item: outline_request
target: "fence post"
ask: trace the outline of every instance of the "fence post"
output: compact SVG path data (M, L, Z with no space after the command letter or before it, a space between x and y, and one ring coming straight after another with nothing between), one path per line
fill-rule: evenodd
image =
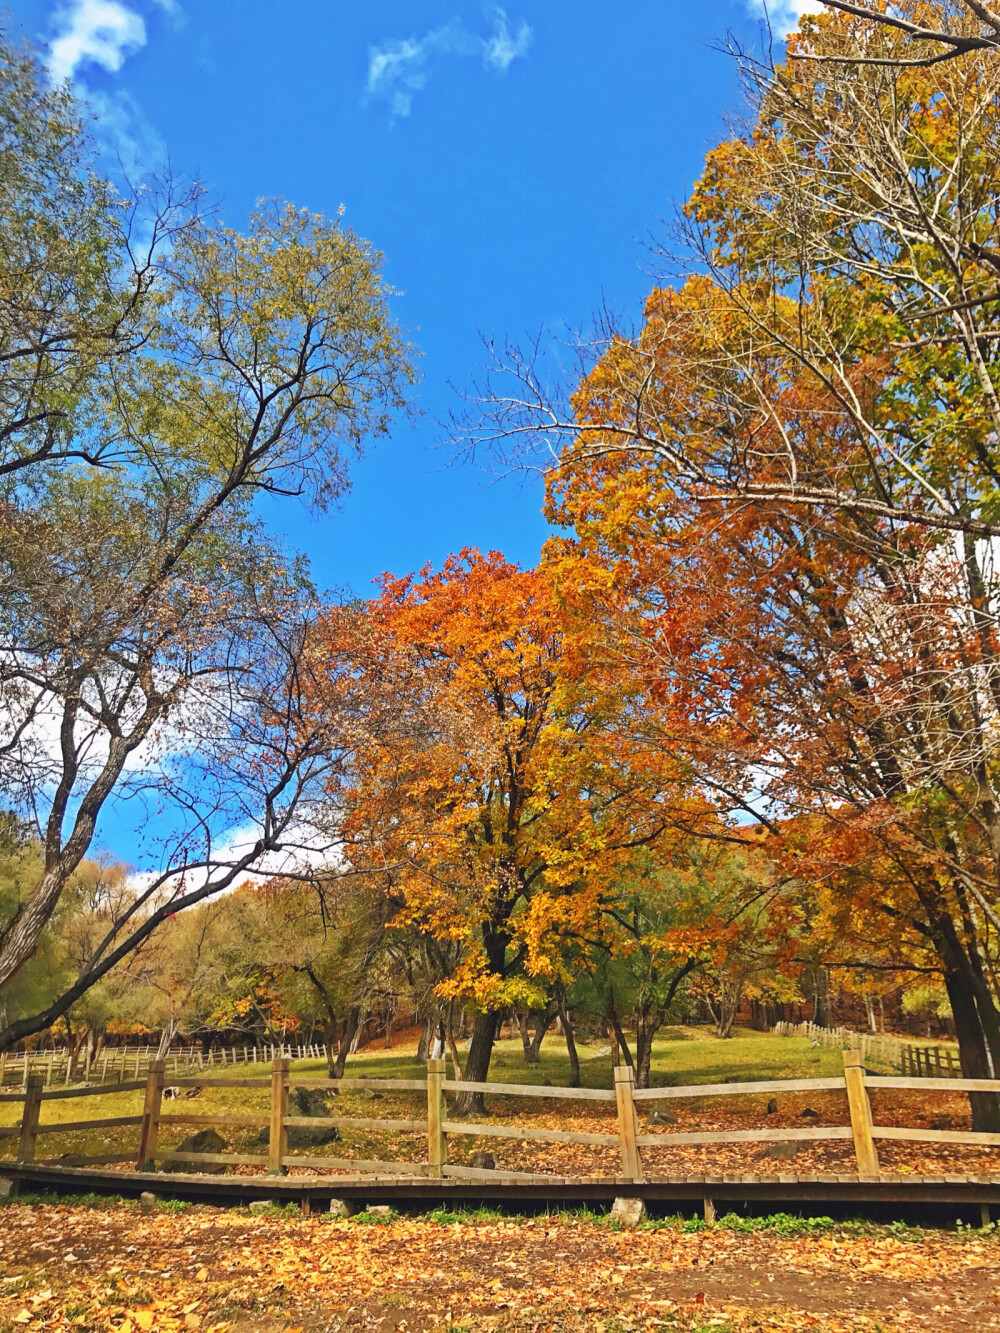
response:
M614 1070L616 1095L623 1174L629 1181L640 1182L644 1179L637 1143L638 1125L633 1095L635 1074L631 1065L619 1065Z
M137 1170L142 1171L154 1168L166 1067L166 1060L151 1061L147 1078L140 1136L140 1141L137 1156Z
M282 1160L287 1154L287 1129L284 1122L288 1112L290 1059L278 1057L274 1060L272 1070L268 1163L268 1174L282 1174L284 1170Z
M445 1058L434 1058L427 1061L427 1102L428 1176L432 1178L442 1178L447 1156L446 1138L441 1126L446 1117L444 1093L442 1086L445 1077L446 1063Z
M28 1163L34 1161L36 1139L39 1122L44 1081L44 1076L40 1073L32 1073L27 1076L22 1118L21 1122L17 1158L17 1162Z
M865 1070L859 1053L844 1051L844 1072L855 1152L859 1177L878 1177L880 1173L878 1157L872 1132L873 1126L870 1102L865 1082Z

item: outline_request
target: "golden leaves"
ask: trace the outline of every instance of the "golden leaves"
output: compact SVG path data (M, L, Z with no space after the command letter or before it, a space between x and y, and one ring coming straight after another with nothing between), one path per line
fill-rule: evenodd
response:
M476 1220L399 1218L379 1227L317 1218L254 1218L208 1209L140 1221L123 1205L109 1212L83 1208L14 1206L0 1212L0 1239L7 1264L19 1261L37 1233L63 1229L91 1260L88 1276L58 1272L32 1302L27 1293L0 1298L0 1314L16 1327L105 1328L120 1333L217 1333L241 1327L317 1328L466 1327L560 1333L670 1328L682 1333L719 1327L734 1333L872 1333L911 1329L937 1333L965 1319L992 1328L989 1303L996 1241L962 1241L939 1232L898 1237L876 1228L783 1234L776 1230L686 1229L677 1223L629 1233L613 1230L593 1219L568 1217ZM192 1291L192 1275L179 1271L194 1257L223 1275L218 1284ZM115 1296L109 1298L107 1266L121 1269Z

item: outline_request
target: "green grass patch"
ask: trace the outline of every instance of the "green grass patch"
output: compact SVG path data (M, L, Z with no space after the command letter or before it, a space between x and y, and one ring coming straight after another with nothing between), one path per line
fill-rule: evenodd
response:
M399 1218L399 1213L395 1210L390 1208L384 1213L380 1213L367 1209L359 1212L350 1219L352 1223L363 1225L390 1225Z
M245 1211L252 1216L276 1218L299 1218L303 1215L299 1204L292 1202L285 1204L274 1202L261 1202L249 1205Z
M452 1210L443 1207L429 1211L422 1215L424 1220L440 1225L493 1225L505 1222L520 1222L525 1220L522 1215L509 1214L483 1205L476 1208Z

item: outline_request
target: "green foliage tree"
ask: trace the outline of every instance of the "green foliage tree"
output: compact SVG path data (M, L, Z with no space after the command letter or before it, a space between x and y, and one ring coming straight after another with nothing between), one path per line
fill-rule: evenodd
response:
M0 922L0 998L33 956L71 878L89 851L102 809L111 797L140 789L186 818L157 875L54 1002L0 1030L0 1048L52 1023L172 913L232 885L265 854L294 845L304 806L338 750L328 719L321 727L302 718L303 640L314 602L305 569L262 536L254 507L261 494L327 506L347 488L349 460L389 427L411 377L408 350L391 318L377 254L340 222L286 205L261 205L244 234L197 213L194 197L169 190L147 226L141 193L129 202L93 172L91 151L68 93L49 93L33 59L2 49L0 229L15 240L4 252L0 296L12 312L0 358L0 447L11 466L0 475L0 783L8 805L36 822L43 858L33 889ZM256 829L245 849L220 853L217 834L228 822ZM148 240L139 259L136 233Z

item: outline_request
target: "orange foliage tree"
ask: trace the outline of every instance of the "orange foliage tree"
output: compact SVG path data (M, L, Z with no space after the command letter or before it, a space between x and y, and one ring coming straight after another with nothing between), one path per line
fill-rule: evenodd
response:
M585 427L581 452L568 451L553 484L553 515L575 527L575 540L552 544L555 578L565 560L574 580L582 559L610 575L591 583L590 641L600 625L605 656L616 656L622 673L640 673L657 705L644 720L642 734L685 774L693 767L729 818L754 822L779 873L812 884L830 920L839 920L836 963L855 968L877 940L887 948L876 965L939 971L948 992L967 1075L984 1077L1000 1065L1000 1021L995 980L998 860L995 744L997 664L995 632L978 612L979 566L974 557L914 526L844 512L828 527L806 507L722 499L709 509L644 452L593 448L595 427ZM669 430L678 399L689 402L696 389L666 357L657 364L657 385L645 387L648 411L659 410ZM577 401L583 422L600 421L610 408L603 386L608 370L620 383L623 353L616 347L588 379ZM775 392L775 407L801 420L803 401L823 402L817 387L799 381ZM823 447L846 458L854 445L828 426L822 432ZM678 298L656 295L650 303L647 334L656 339L661 306ZM977 1125L994 1124L997 1108L977 1104Z
M527 358L513 359L514 389L494 393L495 431L509 441L540 429L565 441L551 477L550 515L574 534L552 543L547 559L561 596L589 601L579 651L641 684L653 706L635 730L690 780L692 769L731 826L752 829L780 881L813 895L808 914L832 964L940 976L947 991L967 1075L1000 1071L1000 641L993 543L1000 487L1000 217L994 203L1000 154L1000 68L980 49L929 68L900 68L895 34L853 13L805 19L784 68L747 67L759 117L746 134L714 149L681 224L697 272L681 286L653 292L639 334L615 333L564 413L547 400ZM956 5L902 0L891 8L927 23L957 20ZM981 1095L973 1105L976 1128L1000 1129L997 1099ZM888 63L847 67L840 58L852 42Z
M329 690L358 698L359 735L353 763L339 790L345 840L353 867L380 877L397 908L395 922L455 946L456 964L438 991L474 1006L475 1018L465 1077L478 1082L486 1079L500 1012L509 1005L539 1004L547 984L563 974L565 940L582 937L599 919L640 850L666 837L683 820L707 813L698 793L686 791L668 756L630 744L625 720L639 700L634 682L600 689L567 651L566 609L558 603L546 572L520 569L498 554L467 551L416 577L383 579L381 595L362 610L331 613L320 628L316 648L328 665ZM667 789L679 794L668 804L660 796ZM623 725L608 729L611 714Z

